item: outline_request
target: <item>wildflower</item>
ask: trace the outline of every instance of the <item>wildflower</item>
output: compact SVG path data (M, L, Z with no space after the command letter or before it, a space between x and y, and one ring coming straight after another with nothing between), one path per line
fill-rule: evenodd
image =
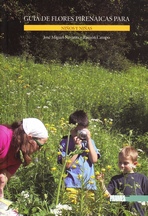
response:
M62 215L62 210L69 211L73 210L71 209L73 208L67 205L68 204L63 205L59 203L56 207L55 209L50 209L50 212L56 216L61 215Z
M39 161L37 157L35 158L34 159L35 164L36 163L40 162Z
M25 199L29 198L29 194L28 191L22 191L21 194L21 196L25 198Z
M91 121L103 123L100 119L91 119ZM104 119L105 122L107 119Z
M75 169L76 167L76 165L72 165L72 168Z
M104 172L107 170L104 168L102 168L101 171Z
M140 185L137 183L135 184L136 188L140 188Z
M109 124L110 125L112 125L114 123L110 121Z
M109 170L112 168L109 164L106 168Z
M71 162L71 160L69 159L65 162L68 164L72 163Z
M85 152L88 153L89 153L89 149L85 149Z
M95 176L93 175L89 178L94 179L95 179Z
M54 126L53 124L50 128L50 130L52 133L56 133L57 131L57 130Z
M112 122L113 122L113 119L109 118L109 121Z
M44 198L45 200L49 197L48 196L47 194L44 194Z
M87 160L89 158L85 156L84 155L84 160Z
M136 166L138 167L141 167L141 164L139 163L138 162Z
M108 193L104 193L104 197L107 198L109 197L109 194Z
M46 106L43 106L43 109L48 109L50 107Z
M52 167L51 170L54 171L56 170L56 167Z
M129 146L129 144L128 143L124 143L123 146L124 147Z
M74 205L75 203L76 205L77 201L76 199L72 199L71 201Z
M100 173L101 172L97 171L96 170L95 175L100 175Z
M76 159L75 164L79 164L79 161L77 160Z
M89 184L94 184L94 182L93 181L89 181Z
M23 87L26 88L30 86L31 85L27 84Z
M82 178L82 175L80 174L79 173L77 178L80 179Z
M47 124L46 122L45 127L47 127L48 129L49 125L48 122Z
M56 154L60 155L63 153L59 152Z
M63 174L62 177L65 178L67 177L67 174Z

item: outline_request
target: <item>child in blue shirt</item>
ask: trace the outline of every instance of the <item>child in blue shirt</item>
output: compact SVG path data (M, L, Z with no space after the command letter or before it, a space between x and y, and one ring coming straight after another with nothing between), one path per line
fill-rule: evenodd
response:
M60 148L61 154L58 158L58 161L62 163L62 158L63 160L66 156L66 148L67 150L67 156L68 155L76 149L80 149L82 153L76 154L75 154L70 158L70 162L66 164L66 170L67 176L64 180L66 191L70 192L68 196L73 196L70 198L74 198L75 197L71 194L78 194L79 189L83 189L93 193L91 194L92 198L94 195L93 191L96 190L96 184L94 176L94 165L97 161L100 156L100 154L98 150L95 145L94 141L91 139L91 135L89 130L88 129L89 122L88 119L87 114L82 110L77 110L69 116L69 124L74 124L75 126L71 131L70 137L67 136L62 139L60 143ZM86 137L85 138L80 136L82 135ZM67 144L68 146L68 150L67 148Z

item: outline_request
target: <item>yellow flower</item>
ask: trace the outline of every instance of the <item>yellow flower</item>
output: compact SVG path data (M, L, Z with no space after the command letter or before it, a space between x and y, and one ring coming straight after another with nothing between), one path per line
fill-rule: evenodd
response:
M76 159L75 164L79 164L79 161L77 160Z
M95 176L93 175L89 178L94 179L95 179Z
M67 176L67 174L63 174L63 176L61 177L66 178Z
M124 143L123 146L124 147L129 146L129 144L128 143Z
M97 171L96 170L95 175L100 175L100 173L101 172Z
M89 184L94 184L94 182L93 181L89 181Z
M85 152L88 153L89 151L89 149L85 149Z
M52 167L51 170L54 171L56 170L56 167Z
M72 165L72 168L75 169L76 167L76 165Z
M70 164L71 162L71 160L69 159L65 161L67 162L66 163Z
M63 153L59 152L56 154L60 155Z
M108 193L104 193L104 197L107 198L109 197L109 194Z
M73 204L77 204L77 200L76 199L72 199L71 201Z
M49 125L48 122L47 124L46 122L45 127L47 127L48 129Z
M78 179L81 179L82 177L82 175L80 174L78 174Z
M52 133L56 133L57 131L57 130L53 125L52 127L51 125L50 130Z
M109 164L106 168L109 170L112 168Z
M138 162L136 166L138 167L141 167L141 164L139 163Z
M105 168L102 168L101 171L104 172L106 171Z
M84 155L84 160L87 160L89 158L85 156Z

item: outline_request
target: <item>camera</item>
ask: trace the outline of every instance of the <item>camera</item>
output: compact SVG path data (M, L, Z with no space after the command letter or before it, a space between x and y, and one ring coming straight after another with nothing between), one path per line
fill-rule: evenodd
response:
M77 133L77 137L82 140L86 140L87 136L87 132L84 130L78 130Z

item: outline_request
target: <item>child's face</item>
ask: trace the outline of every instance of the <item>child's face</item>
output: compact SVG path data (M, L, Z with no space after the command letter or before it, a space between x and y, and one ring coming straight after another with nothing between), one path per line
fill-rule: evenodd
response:
M71 131L71 135L73 138L78 136L77 135L78 130L81 130L85 128L85 127L78 125L73 129Z
M118 164L120 170L124 173L130 173L134 172L134 169L137 163L138 162L133 162L130 157L125 157L121 155L119 155L119 159Z

